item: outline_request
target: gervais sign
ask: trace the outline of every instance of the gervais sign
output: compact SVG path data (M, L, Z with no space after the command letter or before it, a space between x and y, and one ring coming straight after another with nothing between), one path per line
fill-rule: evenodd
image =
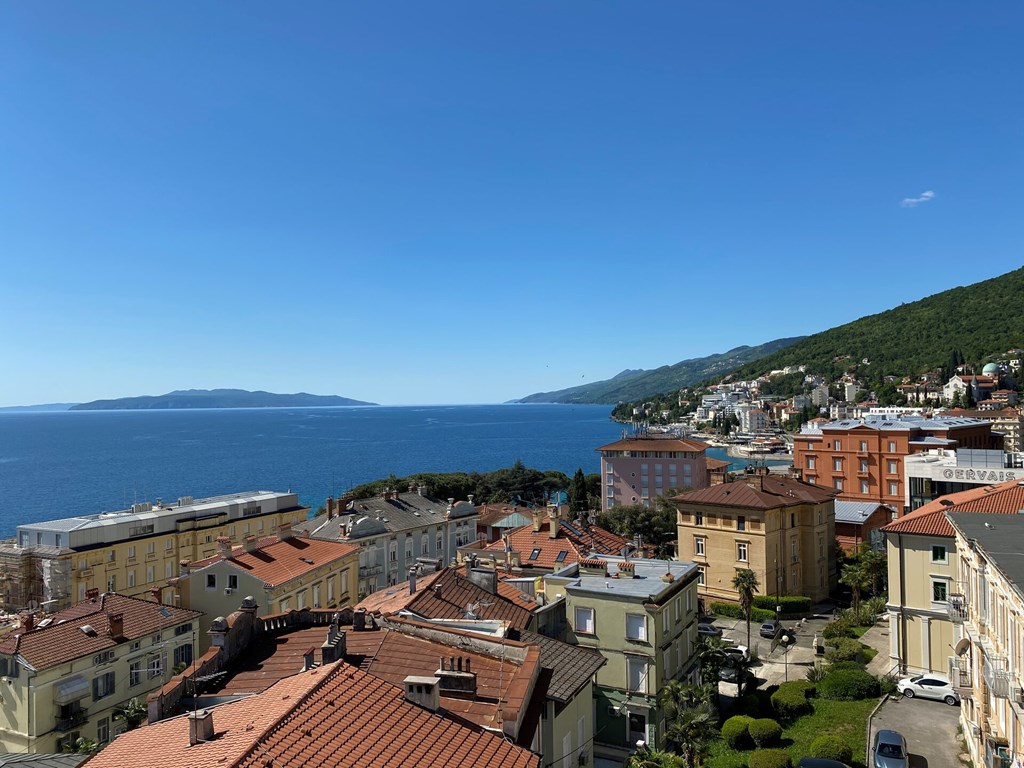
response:
M942 474L945 479L970 480L975 480L991 482L1000 482L1016 479L1017 473L1009 471L1004 471L973 469L945 469Z

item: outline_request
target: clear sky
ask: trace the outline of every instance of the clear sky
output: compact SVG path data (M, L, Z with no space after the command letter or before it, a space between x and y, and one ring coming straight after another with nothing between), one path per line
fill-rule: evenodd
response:
M216 386L336 394L385 403L495 402L786 336L809 334L958 285L993 277L1021 266L1024 219L1024 5L1018 2L557 2L141 2L10 2L0 10L0 405L86 400Z

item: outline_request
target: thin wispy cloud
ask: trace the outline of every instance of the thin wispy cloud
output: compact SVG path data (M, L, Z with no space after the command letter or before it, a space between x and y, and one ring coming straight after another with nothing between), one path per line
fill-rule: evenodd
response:
M904 198L900 204L903 207L912 208L924 203L931 201L935 196L935 191L923 191L918 197Z

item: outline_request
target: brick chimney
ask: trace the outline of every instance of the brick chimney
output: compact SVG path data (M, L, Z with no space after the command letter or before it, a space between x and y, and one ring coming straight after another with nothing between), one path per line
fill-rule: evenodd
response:
M231 557L232 547L232 542L229 536L219 536L216 539L219 557L223 560L229 559Z
M325 503L328 521L329 520L333 519L334 513L334 505L335 503L332 497L328 497Z
M26 633L34 629L34 616L32 612L28 611L20 615L21 623L21 627Z
M213 714L211 710L206 709L188 714L189 726L189 742L190 746L195 746L200 743L211 741L214 736Z
M243 542L244 552L252 552L258 549L258 540L256 536L252 534L248 534L244 536Z
M100 593L98 588L89 588L86 592L86 599L91 601L95 601L98 597Z
M293 537L294 533L292 529L292 525L289 523L283 523L278 526L278 536L280 540L284 541Z
M124 619L123 612L108 614L108 620L109 634L111 638L119 641L124 638Z

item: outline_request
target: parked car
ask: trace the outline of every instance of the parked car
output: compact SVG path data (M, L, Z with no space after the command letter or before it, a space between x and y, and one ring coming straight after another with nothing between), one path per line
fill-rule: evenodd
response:
M723 634L723 630L716 626L710 623L698 623L697 630L698 637L713 637L720 638Z
M734 666L726 665L719 669L719 680L723 682L733 683L737 683L739 670ZM746 669L743 674L743 689L746 689L756 679L754 674Z
M762 623L760 627L759 633L761 637L770 638L774 638L783 632L782 624L777 620L769 620Z
M905 739L901 734L895 731L883 729L876 732L872 745L873 768L907 768L908 764L907 748Z
M919 697L940 700L952 706L957 704L960 700L960 696L953 688L948 678L942 675L929 673L929 674L903 678L897 684L897 689L904 697L909 698Z
M737 645L723 649L726 658L725 661L728 666L735 659L739 659L745 661L749 661L750 658L748 648L742 645Z

